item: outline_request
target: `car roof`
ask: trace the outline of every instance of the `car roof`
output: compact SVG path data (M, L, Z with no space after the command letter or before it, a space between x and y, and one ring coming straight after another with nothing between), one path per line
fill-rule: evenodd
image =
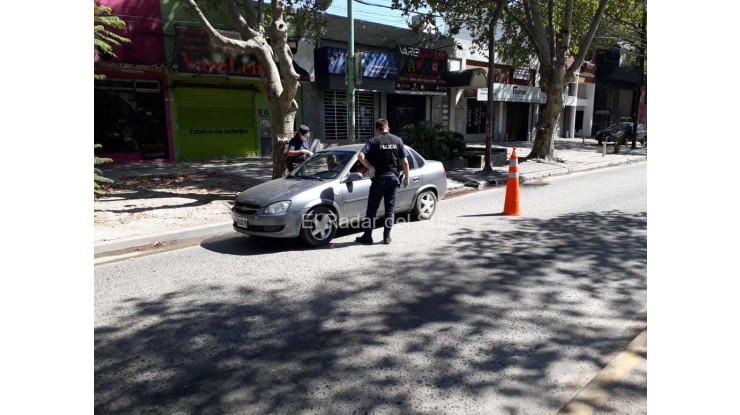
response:
M361 144L350 144L338 146L328 147L322 149L318 152L337 151L348 151L356 153L360 151L364 147L365 143ZM415 151L412 147L405 145L405 147ZM421 155L418 156L423 158Z
M348 151L357 152L361 150L364 145L365 144L347 144L349 145L334 146L325 148L320 151Z

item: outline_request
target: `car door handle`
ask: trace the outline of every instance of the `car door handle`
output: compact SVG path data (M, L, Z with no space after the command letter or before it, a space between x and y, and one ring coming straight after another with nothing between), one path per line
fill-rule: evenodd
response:
M413 179L412 177L412 181L416 182L420 180L420 178L418 177L414 177Z

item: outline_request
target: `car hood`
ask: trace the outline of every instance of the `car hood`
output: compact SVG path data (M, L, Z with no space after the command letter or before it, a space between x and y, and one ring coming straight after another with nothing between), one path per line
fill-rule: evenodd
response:
M269 181L245 190L236 197L237 202L253 204L257 204L264 207L273 202L289 200L300 193L321 186L326 186L329 182L325 181L305 179L289 179L282 178Z

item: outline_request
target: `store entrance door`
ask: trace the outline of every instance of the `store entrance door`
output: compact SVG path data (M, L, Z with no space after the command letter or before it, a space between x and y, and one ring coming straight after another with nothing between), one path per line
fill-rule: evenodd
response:
M527 141L527 130L529 111L529 103L514 103L508 102L506 110L506 127L507 141Z
M395 94L388 94L387 99L387 116L391 133L403 137L404 135L403 128L408 125L412 125L425 120L426 106L426 96Z
M112 157L115 162L169 158L168 143L164 105L164 99L159 80L106 79L95 81L94 98L94 139L96 144L102 144L102 149L96 153L104 157Z

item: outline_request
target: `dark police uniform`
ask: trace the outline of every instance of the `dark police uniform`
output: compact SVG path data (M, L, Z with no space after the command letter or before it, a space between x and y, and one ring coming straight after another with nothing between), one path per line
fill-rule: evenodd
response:
M381 198L384 200L385 211L384 220L384 237L389 235L394 219L394 212L396 197L396 191L400 184L400 174L403 170L401 159L409 156L401 138L387 132L378 134L367 142L361 151L375 170L375 175L372 179L366 213L366 218L370 219L369 227L366 219L365 228L365 233L368 237L375 225L375 219Z
M300 136L297 132L294 137L290 141L288 147L289 151L305 149L310 151L310 139L302 140ZM301 154L293 157L287 157L287 167L288 171L293 171L294 168L298 166L306 160L306 154Z

